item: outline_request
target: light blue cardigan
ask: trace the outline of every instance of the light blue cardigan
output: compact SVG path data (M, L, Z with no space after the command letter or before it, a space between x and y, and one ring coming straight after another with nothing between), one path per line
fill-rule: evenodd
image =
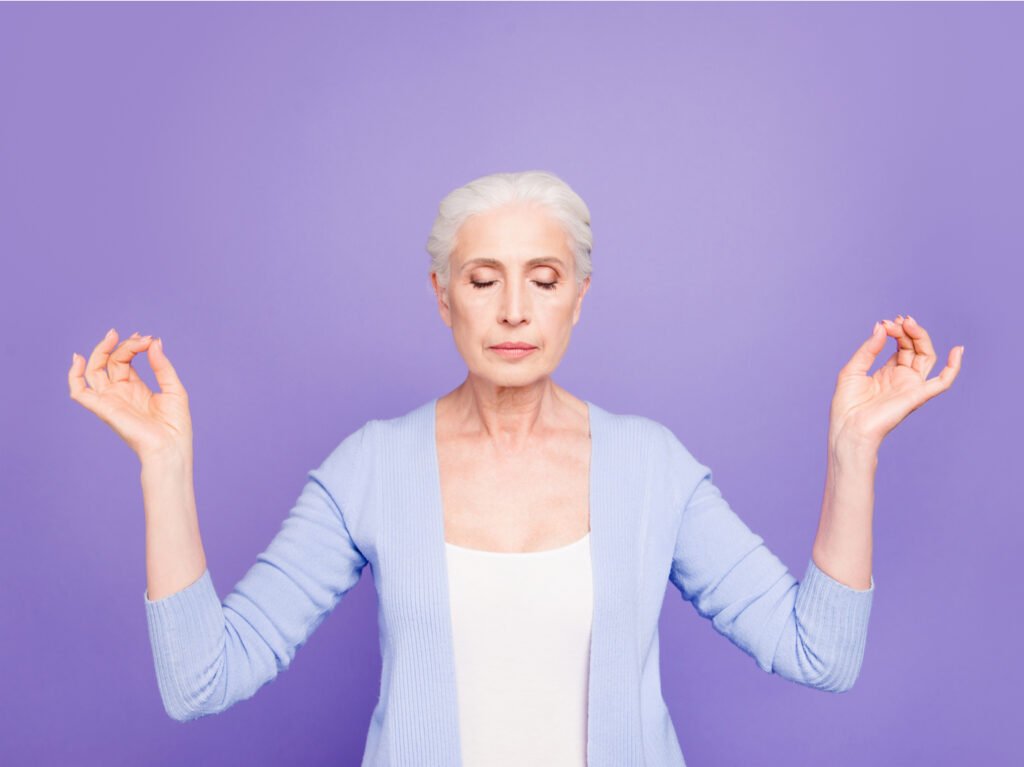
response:
M179 722L217 713L250 696L288 667L298 650L370 564L377 593L382 664L380 698L370 720L362 767L459 767L461 760L443 518L435 434L436 398L396 418L372 420L344 439L309 476L298 500L265 551L221 603L208 571L185 589L154 602L144 597L159 690L167 713ZM754 658L761 669L804 685L835 692L849 690L861 667L874 586L860 591L834 580L809 561L801 583L730 508L712 481L710 468L698 462L667 427L647 417L612 413L588 402L591 432L590 513L594 601L589 677L587 763L591 767L682 767L685 763L660 687L658 623L667 578L721 634Z

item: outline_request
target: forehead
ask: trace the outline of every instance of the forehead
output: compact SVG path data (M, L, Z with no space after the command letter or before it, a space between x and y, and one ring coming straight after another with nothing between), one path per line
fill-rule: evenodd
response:
M473 266L499 266L516 263L529 267L540 264L560 264L564 267L571 258L567 234L558 221L549 212L535 205L519 205L505 207L470 217L459 230L456 250L453 254L463 268Z
M554 255L549 256L541 256L528 259L524 262L524 266L531 267L538 265L559 265L565 268L566 264L565 259ZM472 257L462 264L463 268L468 268L476 266L487 266L500 268L505 265L505 261L489 257Z

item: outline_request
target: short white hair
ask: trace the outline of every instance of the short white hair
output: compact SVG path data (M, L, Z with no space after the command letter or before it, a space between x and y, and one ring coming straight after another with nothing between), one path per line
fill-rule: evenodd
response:
M472 216L490 211L512 203L534 203L542 206L565 230L568 247L574 256L577 290L591 273L591 255L593 240L590 224L590 211L583 199L563 180L551 172L540 170L530 170L518 172L500 172L482 176L450 192L441 200L438 213L427 240L426 248L431 258L429 274L437 273L440 286L447 290L450 277L450 258L457 246L457 237L460 227Z

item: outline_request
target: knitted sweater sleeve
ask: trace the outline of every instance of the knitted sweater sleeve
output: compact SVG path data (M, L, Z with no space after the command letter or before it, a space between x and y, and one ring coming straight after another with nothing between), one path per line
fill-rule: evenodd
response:
M855 589L832 578L809 559L802 580L798 582L783 563L730 507L713 481L711 469L695 460L678 441L675 449L689 465L685 471L692 489L683 504L669 579L702 616L710 620L716 630L756 660L761 669L794 682L830 692L848 692L858 676L865 650L869 615L874 592L874 577L868 589Z
M222 602L217 595L209 569L186 588L153 602L144 590L145 610L159 691L168 716L181 722L220 712L252 695L289 666L297 651L340 600L356 584L367 561L349 535L341 489L358 466L362 428L345 439L317 469L311 470L295 503L277 533L253 565Z

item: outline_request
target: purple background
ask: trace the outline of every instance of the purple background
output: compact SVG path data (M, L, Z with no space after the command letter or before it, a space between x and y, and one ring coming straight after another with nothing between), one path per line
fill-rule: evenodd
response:
M137 459L107 426L67 396L71 351L88 354L109 327L160 335L191 396L195 429L197 501L211 574L223 597L278 530L311 468L364 421L401 414L459 385L466 372L429 289L425 240L442 195L477 176L498 170L549 169L564 177L591 206L595 236L593 284L557 380L582 399L662 421L712 470L731 505L800 578L810 554L823 492L828 408L836 374L879 319L909 311L932 333L942 366L952 345L965 343L964 369L952 388L911 415L882 445L876 488L875 599L863 671L852 692L834 696L764 673L667 586L661 629L663 688L688 765L1008 764L1019 751L1021 503L1008 480L1020 471L1020 313L1022 230L1024 8L1019 4L468 4L111 4L2 4L0 15L0 236L3 339L2 475L0 740L5 764L171 765L217 763L357 765L380 682L376 595L369 570L276 680L223 714L182 725L166 717L159 698L144 614L144 523Z

